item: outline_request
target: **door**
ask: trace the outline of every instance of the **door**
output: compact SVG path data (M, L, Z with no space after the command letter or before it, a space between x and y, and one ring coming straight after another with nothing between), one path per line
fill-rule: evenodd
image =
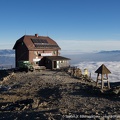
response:
M53 68L56 68L57 67L57 63L58 62L54 61L54 65Z

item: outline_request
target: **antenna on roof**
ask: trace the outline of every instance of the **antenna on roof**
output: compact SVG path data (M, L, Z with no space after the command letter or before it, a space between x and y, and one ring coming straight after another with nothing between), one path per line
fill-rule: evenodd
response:
M26 28L25 30L25 36L26 34Z
M48 35L48 30L47 32L47 37Z

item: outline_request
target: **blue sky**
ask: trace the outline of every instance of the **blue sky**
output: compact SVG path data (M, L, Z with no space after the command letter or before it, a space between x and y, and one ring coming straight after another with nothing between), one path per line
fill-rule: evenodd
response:
M33 35L37 33L42 36L48 36L55 40L59 44L62 49L63 50L67 50L67 51L71 50L75 50L84 52L89 51L110 50L119 49L120 45L120 0L0 0L0 41L1 41L0 45L0 49L11 49L17 39L26 34L29 35Z

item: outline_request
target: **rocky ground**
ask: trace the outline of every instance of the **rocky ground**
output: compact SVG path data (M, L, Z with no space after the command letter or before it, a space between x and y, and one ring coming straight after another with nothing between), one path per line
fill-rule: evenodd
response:
M63 71L52 71L46 70L44 71L39 71L24 73L26 72L7 73L1 73L0 71L0 75L4 76L4 78L1 77L0 96L0 119L9 120L52 120L83 119L87 120L91 119L96 120L119 120L120 118L120 97L119 86L117 83L117 88L115 84L112 85L112 89L108 90L106 89L102 91L100 88L95 86L95 82L84 77L83 76L78 79L75 78L70 76L70 75ZM5 74L7 75L6 77Z

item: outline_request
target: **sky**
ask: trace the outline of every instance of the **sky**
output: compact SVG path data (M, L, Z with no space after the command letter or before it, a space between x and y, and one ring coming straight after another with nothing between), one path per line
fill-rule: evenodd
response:
M63 52L67 51L68 52L93 52L103 50L118 50L120 47L120 0L0 0L0 49L12 49L17 39L18 39L24 35L33 35L37 33L40 36L48 36L57 42L61 48Z

